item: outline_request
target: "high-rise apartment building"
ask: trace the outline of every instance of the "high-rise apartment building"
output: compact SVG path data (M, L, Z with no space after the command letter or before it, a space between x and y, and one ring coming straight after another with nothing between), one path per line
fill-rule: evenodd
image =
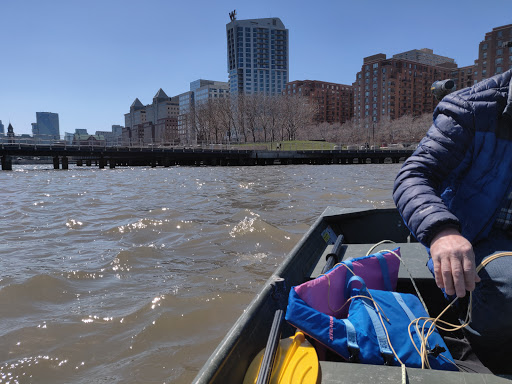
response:
M190 88L191 91L194 92L194 101L196 106L206 102L209 100L213 100L227 97L229 93L229 86L227 82L204 80L201 79L191 83Z
M512 46L507 46L507 42L512 41L512 24L498 27L485 34L485 39L479 43L479 55L477 60L475 60L475 65L474 74L477 82L495 75L504 72L512 67Z
M32 123L32 132L34 137L39 141L46 141L50 142L54 140L59 140L60 136L59 123L59 118L57 113L45 112L36 112L36 123Z
M178 95L179 103L178 130L181 144L193 145L197 143L197 140L195 128L195 111L197 107L211 100L215 100L228 97L229 93L229 86L227 82L214 81L210 80L199 79L190 83L190 91Z
M229 78L229 90L231 95L260 93L267 95L280 95L289 79L289 32L279 18L267 18L259 19L237 20L233 14L231 22L226 25L227 41L227 59Z
M364 58L362 70L356 74L356 80L353 84L354 94L354 119L357 124L364 124L367 129L369 124L378 122L383 118L395 119L407 114L415 116L425 113L432 113L437 102L431 94L431 86L434 81L447 79L451 77L453 71L457 71L457 66L451 58L448 62L434 65L424 64L425 57L418 61L411 60L411 56L407 59L398 58L394 56L388 59L385 54L378 54Z
M287 83L283 92L284 95L293 96L300 96L308 98L311 104L316 107L316 112L314 118L314 123L344 123L353 117L353 93L352 86L348 85L312 80L298 80Z

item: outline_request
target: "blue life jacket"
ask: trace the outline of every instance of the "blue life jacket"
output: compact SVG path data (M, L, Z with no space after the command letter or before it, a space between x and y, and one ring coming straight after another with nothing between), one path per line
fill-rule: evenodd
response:
M360 289L351 289L351 296L371 296L378 305L379 311L383 316L379 316L373 301L363 297L356 297L351 300L347 318L338 318L318 311L312 308L300 298L295 290L291 289L286 316L287 321L325 346L349 361L381 365L400 365L397 356L402 363L409 367L422 368L421 356L416 349L420 350L421 342L419 336L415 329L411 326L411 332L414 342L409 337L409 324L416 319L428 316L417 297L413 295L387 291L367 289L364 284ZM447 370L457 370L452 357L439 333L435 330L428 338L427 348L429 352L427 359L432 369ZM355 279L362 281L360 277L353 277L348 284L348 288ZM425 325L424 335L428 332L430 324ZM419 324L420 330L425 320L420 320Z

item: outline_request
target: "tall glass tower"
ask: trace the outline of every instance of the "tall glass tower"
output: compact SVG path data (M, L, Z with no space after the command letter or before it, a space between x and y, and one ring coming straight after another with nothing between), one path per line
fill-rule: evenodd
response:
M57 113L45 112L36 112L36 117L37 123L32 125L32 129L34 137L47 140L58 140L60 137L59 122L59 118Z
M281 93L289 79L289 32L279 18L272 18L241 20L237 20L233 13L231 22L226 25L227 39L227 55L229 79L229 89L231 95L261 93L267 95L276 95Z

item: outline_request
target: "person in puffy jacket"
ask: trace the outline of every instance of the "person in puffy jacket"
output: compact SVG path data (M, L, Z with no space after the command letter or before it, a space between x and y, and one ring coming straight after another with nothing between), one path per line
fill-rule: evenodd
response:
M434 111L432 125L412 156L407 159L396 178L393 193L395 203L406 224L416 238L429 249L431 264L437 285L448 295L466 296L466 291L473 291L472 321L466 329L466 335L476 353L486 364L500 358L494 351L506 351L505 356L511 357L509 346L512 340L512 257L502 257L491 262L477 275L476 268L485 257L500 251L512 251L512 98L511 85L512 69L501 74L445 96Z

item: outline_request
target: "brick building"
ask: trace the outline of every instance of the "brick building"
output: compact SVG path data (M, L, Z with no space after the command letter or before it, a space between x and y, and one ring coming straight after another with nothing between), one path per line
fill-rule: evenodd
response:
M512 47L506 46L507 42L512 41L512 24L506 25L495 28L490 32L486 33L485 38L479 45L479 55L477 60L475 60L474 72L476 80L475 83L484 79L488 78L512 68Z
M388 59L383 53L364 58L361 71L357 73L356 80L353 84L354 98L353 114L355 123L359 125L364 125L367 129L369 124L378 122L383 118L396 119L406 114L416 116L426 113L432 113L437 103L430 91L432 83L437 80L443 80L451 77L452 73L457 71L457 66L452 59L445 63L427 64L425 60L419 61L413 61L413 56L406 59L400 58L400 54ZM433 54L431 50L423 49L423 53L441 57Z
M353 115L353 93L352 86L348 85L312 80L296 80L286 84L283 95L298 96L307 97L313 105L317 106L317 111L314 118L315 123L343 123L351 119Z

